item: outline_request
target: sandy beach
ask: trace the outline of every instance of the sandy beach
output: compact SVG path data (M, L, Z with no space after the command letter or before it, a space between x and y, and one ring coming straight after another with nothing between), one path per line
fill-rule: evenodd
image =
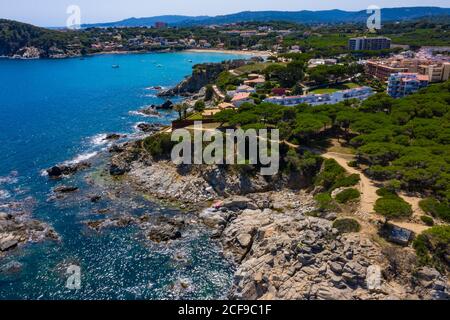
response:
M183 51L189 52L206 53L218 53L233 54L237 54L253 56L261 56L265 57L270 56L270 52L266 51L260 51L250 50L246 51L240 50L236 50L216 49L187 49Z

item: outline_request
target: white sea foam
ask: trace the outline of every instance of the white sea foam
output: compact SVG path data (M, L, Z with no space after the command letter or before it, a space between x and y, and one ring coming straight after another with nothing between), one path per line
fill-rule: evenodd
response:
M0 199L6 199L11 197L10 193L8 191L4 190L0 190Z
M129 111L129 114L132 115L144 117L155 118L161 118L161 115L149 115L139 111Z
M14 176L7 176L5 177L0 177L0 184L14 184L18 182L18 179Z
M107 139L106 141L107 134L98 134L94 136L90 139L91 144L93 144L95 146L100 146L108 143Z
M77 164L90 159L96 156L99 153L96 151L94 152L84 153L77 156L73 159L69 161L65 162L68 164Z

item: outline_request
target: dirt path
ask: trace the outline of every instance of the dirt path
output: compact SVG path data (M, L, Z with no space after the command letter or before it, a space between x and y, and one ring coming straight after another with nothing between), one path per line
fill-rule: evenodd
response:
M342 154L333 152L329 152L322 155L325 158L330 159L334 159L341 166L345 169L351 174L359 174L361 178L360 183L361 200L360 207L361 212L369 214L374 212L373 210L375 203L379 197L376 192L378 189L372 181L364 175L358 170L349 166L347 162L354 160L354 156L349 154Z
M333 159L351 174L359 174L361 178L360 183L361 200L360 203L360 210L359 214L363 216L367 216L374 220L380 221L384 219L375 213L373 208L379 197L376 192L378 189L374 182L357 169L349 166L347 162L354 160L354 155L332 152L328 152L322 155L323 157L329 159ZM400 227L408 229L418 234L430 228L430 227L414 222L397 222L391 221L391 223ZM413 197L401 194L401 197L412 206L413 214L413 218L418 219L423 213L419 206L419 202L421 199L417 197Z

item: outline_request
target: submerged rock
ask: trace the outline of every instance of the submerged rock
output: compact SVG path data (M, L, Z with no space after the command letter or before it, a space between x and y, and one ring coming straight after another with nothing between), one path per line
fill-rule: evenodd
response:
M114 140L118 140L122 138L126 137L126 135L117 134L115 133L111 133L113 134L109 134L103 139L105 140L109 140L107 141Z
M17 273L21 271L23 266L22 263L21 263L17 261L12 261L0 266L0 274L8 274Z
M56 193L69 193L74 192L78 190L78 187L74 186L69 186L64 185L56 187L52 190Z
M185 224L184 220L178 219L172 219L164 217L159 217L156 222L156 225L148 229L147 235L150 240L154 242L160 243L161 242L165 242L178 239L182 237L182 231L184 230Z
M160 116L160 114L156 109L156 105L152 105L145 108L139 110L139 112L145 115L152 116Z

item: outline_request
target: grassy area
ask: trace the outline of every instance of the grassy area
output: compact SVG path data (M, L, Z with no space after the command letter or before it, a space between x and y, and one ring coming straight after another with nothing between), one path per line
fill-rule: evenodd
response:
M254 64L250 64L242 66L234 70L239 74L254 73L261 73L270 65L274 63L256 63Z
M437 32L433 29L419 29L411 32L403 33L388 35L392 39L393 43L406 45L425 46L447 46L450 41L450 34Z
M198 120L202 120L203 118L202 112L199 112L195 113L191 115L188 118L187 116L187 120L192 120L196 121Z
M350 82L348 83L342 84L340 85L330 86L326 88L325 88L316 89L309 92L312 94L328 94L343 90L351 89L356 88L361 86L355 83Z

